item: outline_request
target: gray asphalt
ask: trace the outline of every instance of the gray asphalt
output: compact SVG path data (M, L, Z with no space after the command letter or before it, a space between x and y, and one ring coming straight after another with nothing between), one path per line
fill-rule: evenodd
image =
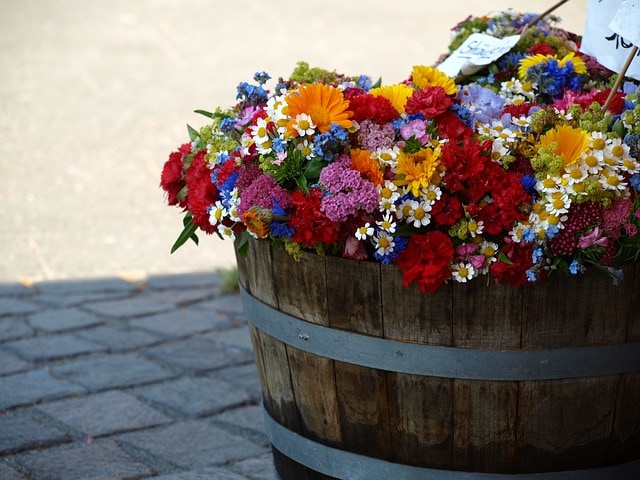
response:
M275 478L262 421L259 385L238 295L222 289L222 271L234 266L233 246L210 236L171 255L169 249L180 229L181 213L165 206L158 184L161 168L169 152L187 139L186 122L197 128L206 121L192 111L233 104L237 82L249 80L258 69L286 78L299 60L350 74L366 73L387 83L403 80L415 64L432 64L446 48L450 28L468 14L483 14L519 4L513 1L387 2L380 0L305 2L294 0L250 3L163 0L25 1L0 0L0 375L0 480L158 479L270 480ZM587 0L573 0L557 10L567 28L581 32ZM556 2L547 0L534 3L540 12Z

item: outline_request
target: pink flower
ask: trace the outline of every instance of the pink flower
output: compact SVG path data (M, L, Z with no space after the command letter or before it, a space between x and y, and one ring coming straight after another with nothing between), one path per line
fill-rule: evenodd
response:
M631 224L627 224L624 226L626 234L632 237L637 235L638 231L637 225L629 223Z
M608 240L606 237L602 237L601 234L602 233L599 227L595 227L592 231L582 236L579 240L578 245L581 249L585 249L591 246L596 245L606 247L608 244Z

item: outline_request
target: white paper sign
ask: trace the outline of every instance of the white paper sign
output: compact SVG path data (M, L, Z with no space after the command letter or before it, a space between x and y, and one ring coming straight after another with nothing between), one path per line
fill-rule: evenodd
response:
M471 75L499 58L510 51L520 39L520 35L516 35L503 38L497 38L484 34L478 33L474 33L467 38L460 47L456 50L444 61L437 68L452 77L457 77L460 73L464 75Z
M587 15L585 29L580 50L585 53L596 58L600 64L613 71L620 72L625 64L633 47L633 43L610 28L612 22L623 2L622 0L588 0ZM640 80L640 62L636 57L627 71L626 76Z
M612 20L609 26L611 30L635 45L640 45L640 0L623 0Z

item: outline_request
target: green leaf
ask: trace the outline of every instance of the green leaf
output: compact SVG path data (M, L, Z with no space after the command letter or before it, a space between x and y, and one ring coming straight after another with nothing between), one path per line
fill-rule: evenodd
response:
M315 179L319 178L320 172L328 163L322 160L314 159L308 164L304 172L304 176L307 179Z
M236 250L240 256L245 257L247 256L248 252L249 244L249 240L250 236L249 232L245 230L236 247Z
M309 192L307 179L304 174L302 174L295 179L297 186L302 190L305 195L309 195Z
M501 251L499 251L498 256L499 261L500 261L509 265L512 265L513 263L509 257L508 257Z
M193 222L191 214L187 214L183 220L184 228L178 237L171 249L171 253L173 253L186 243L189 239L193 240L197 246L199 241L195 232L197 231L197 226Z
M199 136L199 132L189 125L187 123L187 128L189 136L191 140L191 141L195 141Z
M209 118L214 118L214 113L203 110L195 110L194 113L200 114L205 116Z
M382 84L382 80L380 76L377 81L373 84L372 88L377 88L381 86Z

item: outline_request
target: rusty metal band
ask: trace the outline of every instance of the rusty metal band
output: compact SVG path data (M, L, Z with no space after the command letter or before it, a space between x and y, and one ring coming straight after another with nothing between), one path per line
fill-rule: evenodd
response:
M256 299L241 287L241 296L245 313L250 323L266 334L286 344L316 355L351 364L392 372L458 379L501 381L540 380L605 376L640 371L640 342L582 347L524 350L493 350L445 347L395 341L326 327L301 320L271 307Z
M340 480L469 480L627 480L637 480L640 469L640 460L608 467L566 471L522 474L504 474L446 470L427 468L395 463L326 446L293 432L277 422L265 411L265 418L267 433L274 448L290 459L313 470Z

